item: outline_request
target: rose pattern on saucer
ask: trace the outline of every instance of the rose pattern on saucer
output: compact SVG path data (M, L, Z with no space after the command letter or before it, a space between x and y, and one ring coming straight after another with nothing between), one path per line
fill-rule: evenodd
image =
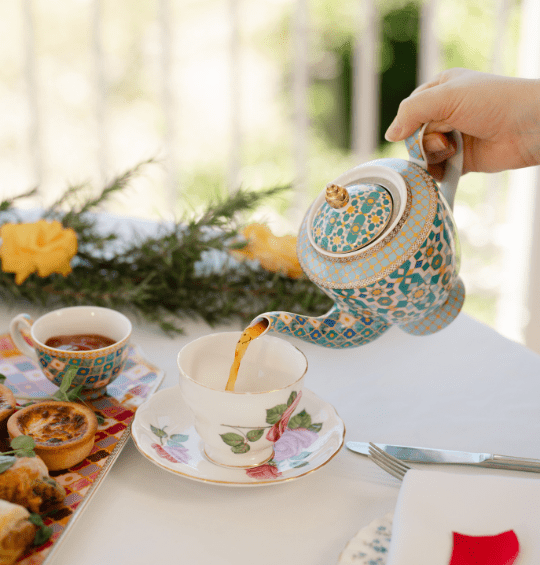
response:
M152 448L157 452L159 456L173 463L188 463L190 459L190 455L188 449L183 445L189 438L189 436L184 434L175 434L169 435L165 430L166 426L160 428L150 425L151 430L159 439L160 443L153 443ZM167 440L164 446L163 440Z
M214 483L224 486L247 487L265 487L301 478L321 468L332 460L343 446L345 427L332 405L320 398L308 388L304 388L300 403L290 418L281 438L274 445L275 454L272 460L246 473L246 468L226 468L213 463L204 455L203 442L196 430L193 414L187 408L178 386L156 392L138 409L131 428L133 441L141 454L157 467L181 477L204 483ZM276 418L276 422L282 418L283 413Z
M312 418L304 409L291 418L292 414L296 408L301 397L301 393L292 392L287 405L279 405L267 410L267 422L272 424L267 434L280 434L274 446L274 457L265 464L246 470L246 474L251 478L264 479L274 479L280 476L284 470L303 467L308 465L307 459L312 452L307 450L318 438L323 423L312 423ZM168 434L166 430L167 426L161 428L150 424L151 432L159 439L159 443L155 442L150 445L161 458L173 463L188 463L191 458L188 448L184 445L190 437L185 434ZM249 439L250 432L259 430L251 430L241 437L243 443ZM258 439L263 435L265 430L261 430Z

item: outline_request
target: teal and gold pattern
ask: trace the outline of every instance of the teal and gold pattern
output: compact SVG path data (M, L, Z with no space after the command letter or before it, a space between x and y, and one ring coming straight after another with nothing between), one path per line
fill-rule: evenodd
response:
M72 386L74 387L84 383L84 392L99 391L118 377L124 366L129 353L129 338L104 349L81 352L62 351L35 344L35 348L42 371L50 381L59 387L67 370L73 366L78 368L74 378Z
M428 315L418 321L400 325L401 329L410 334L420 336L432 334L442 329L450 324L458 315L463 305L465 297L465 289L462 280L458 277L455 284L451 289L447 299L441 306L436 309L431 311Z
M322 256L310 243L308 237L307 214L299 233L297 245L297 252L301 266L310 279L323 288L346 288L368 286L391 273L416 252L430 232L436 214L438 202L438 190L429 174L420 167L399 159L380 159L374 163L394 169L403 176L408 186L407 206L396 227L375 245L364 252L346 257L338 257Z
M284 334L327 347L337 349L355 347L369 343L384 333L390 326L384 319L372 316L369 311L350 313L341 309L336 304L326 315L319 317L304 316L286 312L270 312L260 315L254 322L264 317L270 322L269 331Z
M409 138L405 139L405 143L410 159L417 161L425 162L421 145L421 141L420 130L414 135L410 136Z
M439 205L432 229L420 248L414 255L406 260L395 270L385 277L366 287L342 289L334 289L331 295L342 307L350 311L360 309L370 311L373 315L383 317L388 323L403 326L424 318L430 312L444 303L456 282L456 255L452 253L454 236L452 223L444 205Z
M325 202L318 211L314 219L312 228L314 242L321 248L332 253L343 253L357 250L363 247L375 239L384 231L392 215L393 203L390 193L380 185L365 184L348 187L349 201L343 208L335 209Z
M460 312L465 296L464 285L458 276L460 264L459 244L450 206L427 171L422 167L421 130L406 141L411 160L380 159L355 168L342 176L353 181L347 183L347 190L351 189L349 205L332 211L322 204L320 210L307 213L298 236L297 253L303 270L336 304L325 316L315 318L284 312L271 312L260 315L270 321L268 331L287 334L325 347L342 348L359 346L373 341L394 324L411 335L429 335L447 326ZM371 209L363 210L364 205L356 188L362 181L379 183L377 173L381 183L403 181L399 188L400 212L394 217L391 212L375 226L373 214L379 222L380 209L373 200ZM354 241L350 234L355 224L367 229L359 229ZM381 200L392 197L383 190L376 192ZM357 216L367 214L362 223ZM367 200L376 195L366 192ZM310 242L310 234L316 246Z

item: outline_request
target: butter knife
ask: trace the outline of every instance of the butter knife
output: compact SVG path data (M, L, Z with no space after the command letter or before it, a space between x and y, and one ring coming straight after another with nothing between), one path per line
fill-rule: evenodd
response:
M489 468L534 472L540 473L540 460L534 459L486 453L476 453L417 447L383 444L375 444L387 453L402 461L411 462L442 464L451 464L472 465ZM348 441L346 445L349 450L365 455L369 455L369 443Z

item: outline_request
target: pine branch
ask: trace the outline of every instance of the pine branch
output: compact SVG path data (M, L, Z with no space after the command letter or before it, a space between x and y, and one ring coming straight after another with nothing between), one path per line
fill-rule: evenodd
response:
M264 201L283 194L290 187L284 186L258 191L240 190L209 203L199 216L187 217L172 225L160 225L155 235L144 238L135 234L130 242L120 241L118 235L98 233L93 211L114 194L124 189L144 165L154 162L150 160L138 165L112 181L97 196L88 198L75 208L63 213L62 208L80 196L85 186L70 187L60 199L44 212L44 217L58 219L76 231L78 238L78 253L72 264L74 272L65 278L59 275L42 278L32 274L20 287L15 284L13 275L0 272L0 296L6 300L25 299L47 307L90 303L130 312L160 326L166 332L182 332L180 320L196 317L210 324L236 319L246 321L265 311L278 310L294 311L319 316L330 309L331 300L306 278L293 280L281 275L265 271L254 263L238 263L228 252L239 243L239 221L242 216L254 210ZM0 210L0 224L4 221L1 212L12 210L14 199Z

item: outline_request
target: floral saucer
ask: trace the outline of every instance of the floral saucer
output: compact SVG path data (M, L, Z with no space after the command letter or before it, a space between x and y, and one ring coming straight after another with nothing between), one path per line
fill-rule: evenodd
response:
M321 467L333 458L343 445L345 430L344 425L333 407L305 388L297 414L299 418L292 418L288 427L275 445L275 453L273 459L261 466L249 469L235 469L222 467L210 462L204 454L202 441L195 430L193 414L183 400L178 386L159 391L138 408L132 424L132 437L139 451L154 464L170 472L197 481L216 483L231 486L257 486L274 484L299 478Z
M391 539L393 515L394 514L390 513L382 518L376 519L367 526L361 529L349 542L339 557L338 565L386 565Z

